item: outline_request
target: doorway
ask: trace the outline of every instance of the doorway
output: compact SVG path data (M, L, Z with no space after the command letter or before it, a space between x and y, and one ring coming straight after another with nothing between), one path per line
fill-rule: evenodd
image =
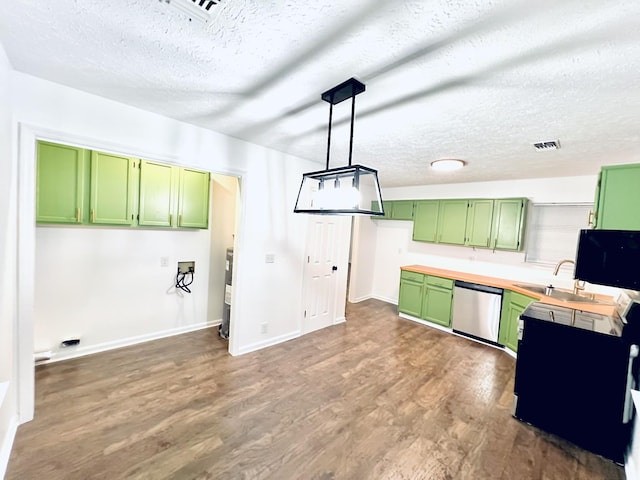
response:
M220 323L223 328L225 335L229 336L229 318L233 285L230 277L233 271L233 256L237 225L240 187L238 177L213 173L211 177L211 203L210 232L211 238L209 268L209 288L207 317L211 323Z

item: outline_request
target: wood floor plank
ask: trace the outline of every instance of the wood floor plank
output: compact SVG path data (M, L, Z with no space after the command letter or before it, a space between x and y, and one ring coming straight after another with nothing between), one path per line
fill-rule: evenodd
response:
M515 360L499 350L399 318L393 305L374 300L348 305L346 322L285 343L239 357L228 356L227 345L213 328L36 368L36 419L18 429L6 479L151 479L155 480L270 479L409 479L413 480L544 479L563 480L624 479L623 468L511 417Z

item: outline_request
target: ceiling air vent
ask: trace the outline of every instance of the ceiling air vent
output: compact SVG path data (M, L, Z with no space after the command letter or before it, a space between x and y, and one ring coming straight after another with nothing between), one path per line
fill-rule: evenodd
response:
M536 150L541 151L552 150L556 150L560 148L560 144L559 140L554 140L556 141L550 141L534 143L533 146L534 146Z
M218 4L222 0L160 0L170 5L181 12L187 15L190 21L196 20L204 23L208 22L213 12L212 7Z

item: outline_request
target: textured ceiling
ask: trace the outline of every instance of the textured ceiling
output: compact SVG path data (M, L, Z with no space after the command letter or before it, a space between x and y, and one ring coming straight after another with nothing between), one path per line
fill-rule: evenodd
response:
M327 1L221 0L206 24L190 19L163 0L56 0L13 0L4 2L0 19L0 38L14 69L318 162L325 162L329 105L319 99L322 92L353 76L366 83L367 91L357 97L353 161L378 169L382 186L392 186L594 174L605 164L640 162L640 3L636 0L529 1L451 0L400 1L374 0ZM347 163L350 101L335 106L331 167ZM456 173L434 173L429 167L430 161L447 157L465 159L468 167ZM534 142L560 139L561 150L538 152L531 146Z

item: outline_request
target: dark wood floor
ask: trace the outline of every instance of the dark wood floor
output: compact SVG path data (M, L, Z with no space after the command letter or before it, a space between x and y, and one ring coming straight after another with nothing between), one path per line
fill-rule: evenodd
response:
M40 367L36 371L36 420L19 427L6 479L288 479L503 479L507 480L540 479L624 479L623 468L511 418L514 360L501 351L398 318L392 305L372 300L348 307L346 324L335 326L277 346L239 357L231 357L214 329L206 330Z

